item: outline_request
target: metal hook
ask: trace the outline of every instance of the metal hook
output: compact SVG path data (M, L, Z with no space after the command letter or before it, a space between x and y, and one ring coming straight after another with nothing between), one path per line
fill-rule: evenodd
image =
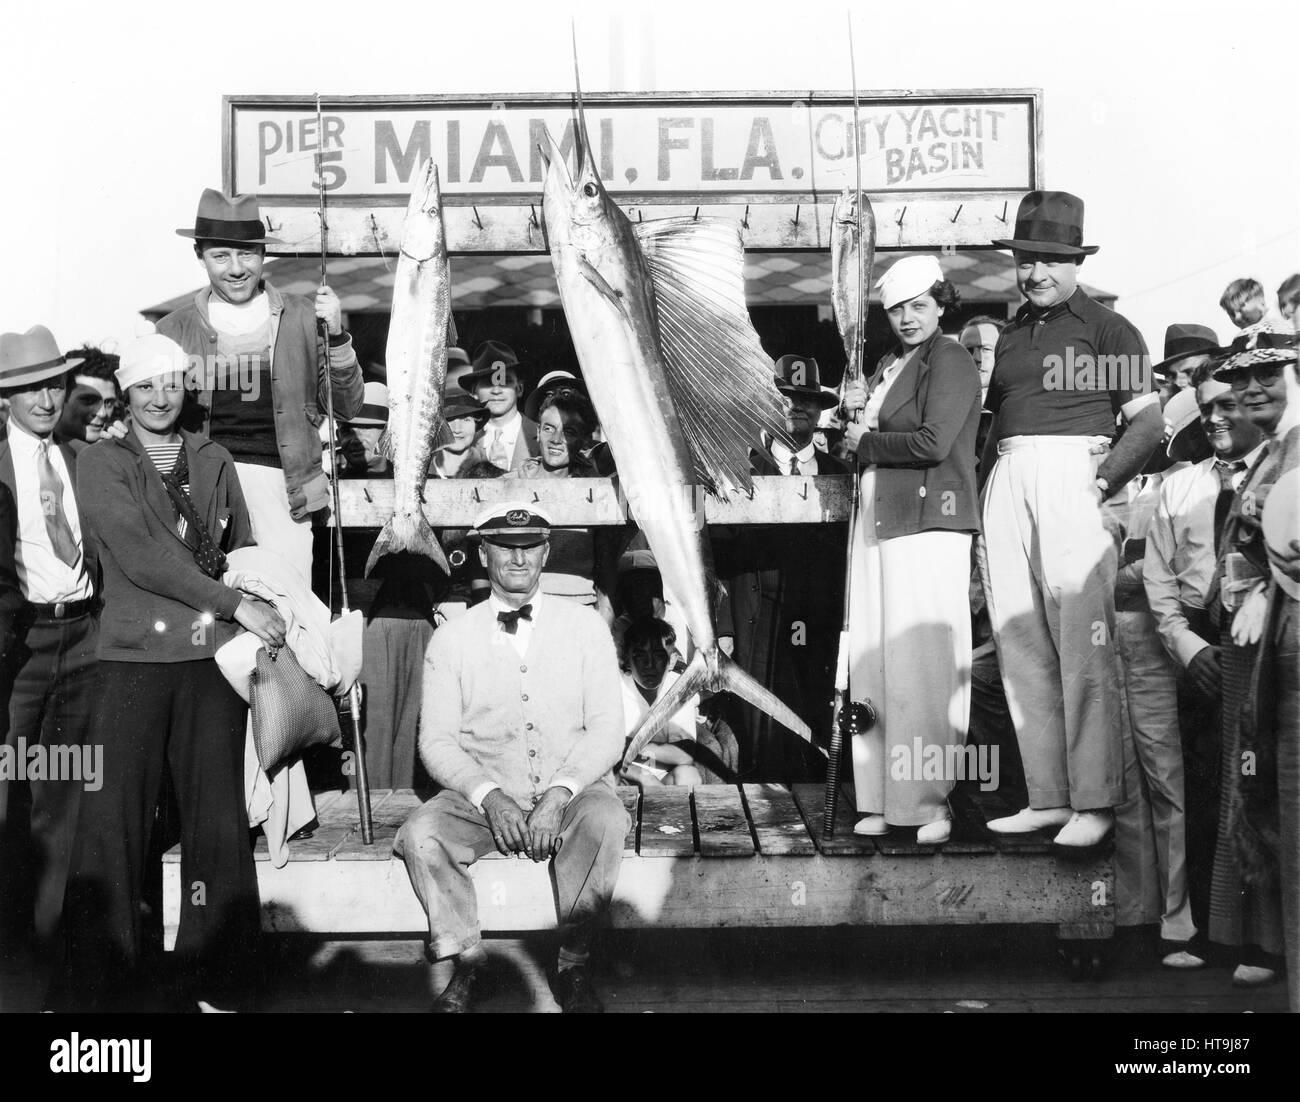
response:
M638 208L637 213L638 223L641 223L643 220L643 211Z
M1008 202L1004 200L1004 205L1002 213L999 217L999 220L1005 224L1007 220L1006 216L1008 207Z
M808 497L809 487L808 481L805 479L802 486L802 491L800 495L801 499L806 501Z
M533 492L532 503L540 503L540 498L537 492L535 491Z
M900 213L899 217L896 221L896 225L901 229L908 207L905 205Z
M697 206L694 211L693 217L692 215L693 220L698 220L699 210L700 208Z
M478 487L474 486L472 489L474 499L477 503L481 503L482 499L481 499Z
M475 223L480 230L482 230L483 226L476 206L472 206L472 210L474 215L474 219Z
M588 492L587 499L589 503L594 503L594 488L589 488Z
M385 253L379 235L379 229L376 217L372 211L369 216L372 238L375 244L377 251L383 260L385 265L385 269L391 271L391 266Z
M956 212L950 221L955 224L963 208L964 204L959 204Z
M266 223L268 235L273 234L283 229L283 223L276 225L271 217L268 215L266 218Z
M362 490L364 496L367 502L373 503L373 499L367 486L363 485Z
M750 208L749 204L746 204L743 218L742 219L742 228L749 229L749 212Z
M796 204L796 207L793 219L793 224L798 227L800 215L800 204Z

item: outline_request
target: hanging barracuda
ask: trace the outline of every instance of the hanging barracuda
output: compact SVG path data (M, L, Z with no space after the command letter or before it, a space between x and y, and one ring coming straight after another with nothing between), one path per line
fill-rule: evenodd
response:
M390 414L388 427L380 442L380 453L392 460L394 469L394 511L378 536L365 567L368 577L382 556L409 551L429 558L446 574L448 562L422 509L423 492L429 460L437 437L445 430L442 403L451 312L450 280L437 167L430 159L408 202L394 282L391 319L386 351Z
M773 384L773 364L763 351L747 312L743 283L743 250L738 227L723 221L682 217L633 224L605 191L591 150L579 86L575 174L549 135L544 200L545 229L562 301L583 374L617 465L620 487L657 560L665 586L680 602L697 652L681 677L649 711L632 735L624 760L625 768L689 697L704 689L734 693L811 742L810 728L773 694L737 666L718 647L708 592L701 487L724 499L738 491L752 494L749 453L764 431L793 447L784 429L783 400Z

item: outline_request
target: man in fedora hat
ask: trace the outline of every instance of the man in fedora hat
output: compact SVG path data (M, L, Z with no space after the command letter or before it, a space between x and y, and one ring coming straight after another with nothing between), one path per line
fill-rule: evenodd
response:
M489 339L475 351L470 371L460 376L459 385L489 410L489 421L484 427L479 443L490 462L504 471L514 470L529 458L540 455L537 423L519 413L519 403L524 391L524 366L509 346Z
M1180 363L1195 361L1191 389L1180 392L1165 408L1170 459L1200 454L1200 445L1208 440L1210 457L1175 467L1165 475L1147 537L1142 578L1159 637L1176 670L1183 792L1182 833L1184 842L1186 885L1194 931L1202 935L1207 931L1211 876L1218 823L1222 699L1218 624L1206 605L1216 564L1216 550L1235 492L1263 451L1262 433L1247 417L1245 406L1229 385L1212 378L1213 363L1199 351L1188 351ZM1198 944L1166 945L1165 964L1170 967L1196 967L1206 959Z
M199 403L207 417L201 431L226 447L234 458L258 545L275 547L310 585L312 553L311 515L329 504L328 480L323 470L318 427L327 414L331 392L336 419L355 416L363 403L363 377L348 334L343 329L340 301L331 289L322 285L312 300L282 294L262 278L266 244L281 243L266 234L255 195L232 196L207 188L201 196L193 228L178 229L176 234L191 239L210 282L192 301L160 320L157 331L177 341L190 358ZM319 339L318 328L323 321L328 333L327 345Z
M847 537L840 526L778 526L714 531L718 574L726 582L734 625L734 659L816 727L818 719L828 720L842 608L842 588ZM843 460L816 449L813 441L822 412L839 405L835 393L822 389L819 366L812 356L788 353L776 361L773 381L786 400L786 428L797 449L792 451L777 440L768 440L768 452L751 452L753 474L809 478L821 474L849 475L851 469ZM817 755L758 709L740 704L742 771L760 781L797 781L814 779L821 764Z
M394 851L402 857L429 920L430 959L455 958L454 976L432 1008L438 1012L466 1012L476 998L485 959L469 866L492 848L541 862L551 858L560 928L559 960L552 987L564 1012L598 1012L603 1008L593 988L588 968L591 940L610 903L620 868L629 819L614 789L612 769L625 745L620 677L610 630L593 609L543 595L538 584L548 555L550 520L527 503L507 502L487 508L474 523L480 559L491 581L491 597L435 631L425 659L419 750L430 775L444 789L409 818L396 836Z
M1129 481L1140 471L1163 434L1163 421L1142 336L1128 320L1091 299L1077 284L1078 267L1098 246L1083 244L1084 202L1067 192L1034 191L1020 202L1014 237L992 243L1013 251L1019 288L1027 300L1000 336L986 403L995 416L984 461L982 562L987 600L1007 696L1024 762L1029 807L988 824L999 833L1020 833L1052 828L1057 844L1076 847L1097 844L1113 829L1113 810L1124 798L1119 679L1114 606L1120 523L1109 501L1122 502ZM1122 436L1115 437L1119 417L1127 423Z
M38 754L51 764L69 761L65 746L80 763L92 712L96 661L98 562L94 542L83 526L77 499L77 455L85 444L61 441L55 434L65 396L66 375L82 361L63 357L50 330L38 324L24 333L0 333L0 392L9 404L8 434L0 443L0 493L12 505L12 523L0 533L0 582L5 589L4 648L0 658L0 701L5 707L4 753L0 768L0 948L15 949L34 926L36 952L47 955L56 946L81 791L95 778L26 774L26 762Z
M1175 323L1167 327L1164 342L1164 359L1152 368L1152 373L1166 400L1179 390L1190 388L1192 376L1198 367L1209 359L1212 354L1218 351L1219 342L1216 333L1207 326L1191 323Z

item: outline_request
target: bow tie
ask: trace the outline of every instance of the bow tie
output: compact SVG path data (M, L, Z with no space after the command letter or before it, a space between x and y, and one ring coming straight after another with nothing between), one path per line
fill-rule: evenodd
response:
M505 632L513 635L517 633L518 621L522 618L531 622L532 605L528 603L521 606L517 609L512 611L503 611L498 613L498 620Z

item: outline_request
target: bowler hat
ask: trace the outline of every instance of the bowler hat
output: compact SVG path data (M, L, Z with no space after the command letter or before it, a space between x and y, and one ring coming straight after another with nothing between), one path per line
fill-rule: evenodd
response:
M782 394L815 397L820 408L827 409L839 404L837 397L823 389L820 383L819 366L814 358L797 354L788 354L780 357L775 364L774 382Z
M209 240L245 244L283 244L279 239L269 236L261 220L257 198L253 195L228 195L208 187L200 196L193 229L180 228L175 231L179 236L197 240Z
M1213 330L1206 326L1189 323L1176 323L1169 326L1166 331L1163 351L1164 359L1153 367L1153 371L1160 374L1167 374L1166 369L1177 362L1190 356L1215 352L1218 348L1218 339Z
M13 333L0 333L0 389L24 386L65 374L71 369L84 362L82 358L66 358L60 352L54 337L48 328L37 324L23 334Z
M472 394L479 384L479 380L490 378L498 371L510 367L521 380L524 378L525 365L519 361L512 348L504 343L489 340L484 342L476 349L472 362L472 369L457 380L461 387Z
M541 542L550 536L551 523L548 517L527 503L519 501L507 501L489 507L479 514L469 534L470 538L507 546L531 546Z
M1064 191L1031 191L1021 200L1017 214L1014 235L1011 239L996 239L991 243L1002 248L1067 256L1095 255L1099 246L1083 246L1084 201L1078 197Z
M560 369L549 372L539 380L536 387L529 395L524 404L524 416L534 421L538 420L541 405L550 394L563 389L573 390L587 397L587 391L584 383L570 371Z

